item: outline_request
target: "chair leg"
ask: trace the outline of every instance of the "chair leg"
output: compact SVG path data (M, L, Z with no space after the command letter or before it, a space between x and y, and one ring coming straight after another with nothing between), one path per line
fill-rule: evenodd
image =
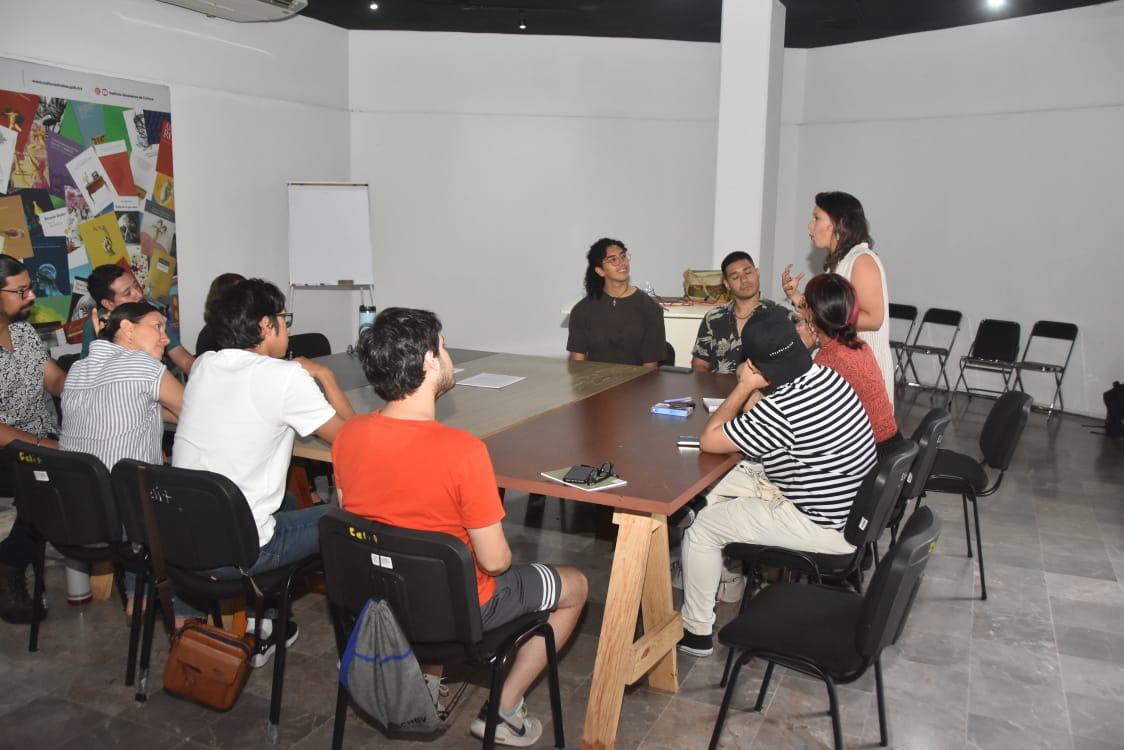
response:
M144 593L147 576L143 571L136 574L133 596L134 607L131 617L127 661L125 685L132 686L135 682L138 649L142 625Z
M115 558L112 562L113 567L114 581L117 586L123 608L127 606L128 598L125 583L124 569L119 559Z
M485 729L483 741L483 750L493 750L495 746L495 736L499 718L500 701L505 674L504 664L497 660L493 667L487 710Z
M962 362L960 369L959 377L952 389L953 392L956 392L962 381L965 386L965 390L968 395L969 400L971 400L972 395L971 391L966 382L964 375L965 367Z
M766 671L753 709L756 713L762 711L764 702L775 666L774 662L768 660ZM738 660L736 668L740 668L740 664L749 661L743 657Z
M144 625L140 655L139 671L135 696L136 702L146 702L146 693L147 679L152 647L153 632L155 628L156 614L156 609L158 605L155 582L149 581L147 585L147 603L144 614Z
M977 559L979 570L981 586L981 600L986 600L987 598L984 564L982 550L982 541L978 508L978 504L975 498L972 498L972 502L975 524L975 530L977 546Z
M345 726L348 707L348 696L345 686L337 681L337 695L335 715L332 734L332 750L342 750Z
M737 678L741 668L753 656L746 654L738 658L734 666L724 693L723 699L709 745L710 750L716 750L729 707L737 682ZM770 672L773 666L771 661L768 668ZM766 679L767 683L769 673L767 672ZM759 705L762 700L759 698Z
M45 552L46 542L42 541L37 547L32 563L33 576L34 580L32 598L32 618L29 639L29 652L38 652L38 636L43 613L43 599L45 587L44 575L45 571Z
M279 739L279 727L283 693L284 672L287 652L286 639L287 627L290 615L290 594L293 578L292 574L282 590L279 605L279 619L274 624L274 633L277 634L274 661L269 719L269 723L267 731L269 742L275 745Z
M884 697L883 680L880 655L874 660L877 704L879 718L880 740L882 747L888 746L888 729L886 717Z
M552 721L554 726L555 742L555 747L560 749L565 747L564 730L556 645L552 627L547 623L541 629L541 633L545 641L548 665L548 673L551 703Z
M967 556L970 559L973 555L971 540L971 530L969 520L967 496L962 495L962 502L964 518L964 525L966 538Z
M844 750L844 746L838 702L834 683L828 675L824 674L822 676L827 687L833 730L834 742L836 750Z

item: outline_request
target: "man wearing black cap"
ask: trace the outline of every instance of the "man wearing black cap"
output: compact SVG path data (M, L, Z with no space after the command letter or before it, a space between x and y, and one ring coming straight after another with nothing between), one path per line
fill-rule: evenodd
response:
M714 604L722 569L722 547L735 541L832 554L845 554L854 551L842 534L855 493L877 460L873 432L860 400L844 379L832 370L815 364L783 310L757 317L743 330L742 349L748 359L737 368L737 385L721 406L712 414L699 440L702 450L717 453L739 452L760 460L764 474L739 469L739 497L721 498L721 486L685 533L682 548L684 603L682 610L685 632L679 650L699 657L713 653Z

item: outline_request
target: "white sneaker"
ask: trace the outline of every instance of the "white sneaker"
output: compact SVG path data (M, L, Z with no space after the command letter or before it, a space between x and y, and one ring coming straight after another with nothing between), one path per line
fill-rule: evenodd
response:
M269 661L276 649L276 634L271 631L269 637L264 636L256 645L255 652L251 655L250 662L251 667L255 669L262 667ZM286 627L285 640L286 648L290 648L299 636L299 629L294 621L289 620ZM263 631L265 630L265 626L268 621L263 621Z
M521 703L514 718L508 719L500 712L495 735L495 744L514 747L531 747L541 738L543 728L541 721L528 715L525 703ZM470 735L483 740L485 732L488 705L484 704L478 715L470 724Z

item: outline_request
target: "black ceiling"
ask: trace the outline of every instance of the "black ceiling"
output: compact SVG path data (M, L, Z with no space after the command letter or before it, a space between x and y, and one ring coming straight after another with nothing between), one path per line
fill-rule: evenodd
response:
M349 29L404 30L621 37L717 42L720 37L722 0L378 0L378 11L369 10L371 0L311 0L303 15ZM786 47L805 48L853 42L1097 4L1108 0L1008 0L999 10L988 9L986 0L781 0L787 9Z

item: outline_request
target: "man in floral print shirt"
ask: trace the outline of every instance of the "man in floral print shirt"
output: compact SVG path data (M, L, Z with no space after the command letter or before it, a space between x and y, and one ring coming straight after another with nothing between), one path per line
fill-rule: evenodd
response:
M749 254L742 251L736 251L727 255L722 262L723 283L732 297L731 301L707 313L700 325L692 356L692 367L695 371L733 374L743 359L742 352L741 333L747 321L761 311L779 307L776 302L760 297L759 272Z

